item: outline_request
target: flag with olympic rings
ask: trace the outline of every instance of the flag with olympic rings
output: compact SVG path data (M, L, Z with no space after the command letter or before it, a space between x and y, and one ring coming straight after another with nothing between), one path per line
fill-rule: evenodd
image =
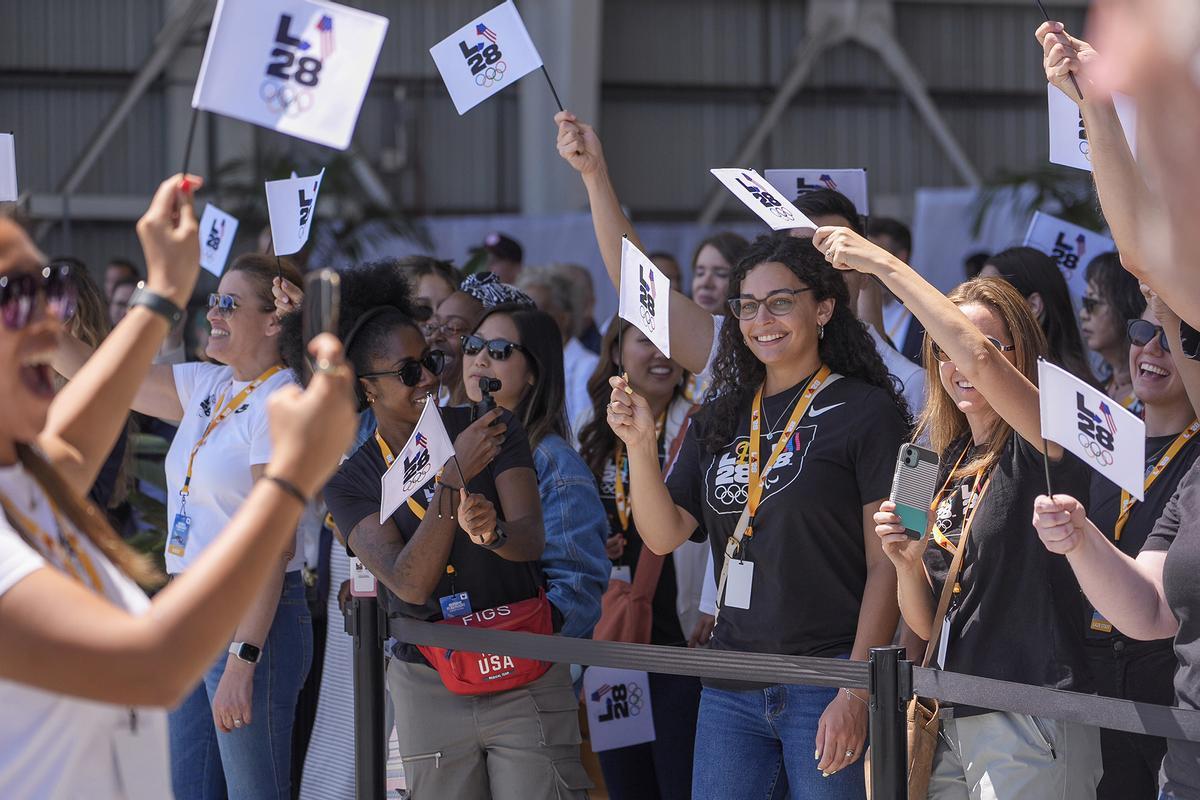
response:
M431 48L430 53L443 79L457 111L461 115L530 72L542 67L542 59L529 35L518 11L512 1L508 0L458 30Z

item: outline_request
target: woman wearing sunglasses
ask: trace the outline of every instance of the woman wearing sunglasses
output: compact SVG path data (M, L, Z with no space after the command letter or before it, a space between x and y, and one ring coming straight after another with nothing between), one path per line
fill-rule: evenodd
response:
M133 410L180 425L166 457L168 525L165 559L169 575L183 575L213 542L251 490L272 455L266 412L268 397L296 381L282 363L272 286L278 275L298 286L303 280L293 264L260 254L238 256L222 276L217 293L209 296L208 319L212 328L206 354L216 362L153 366L134 399ZM177 800L204 800L225 786L230 795L249 798L286 797L290 791L290 757L294 707L312 659L312 632L302 576L302 549L294 544L274 563L274 574L234 633L227 654L216 660L200 686L170 716L173 785ZM71 339L68 369L82 364L89 350Z
M198 233L191 198L178 175L163 183L138 227L149 277L126 316L56 397L49 362L56 353L70 299L58 274L38 267L38 252L11 222L0 220L0 381L6 399L0 427L0 683L0 797L164 797L170 794L165 714L130 706L172 706L192 690L215 654L224 650L236 623L256 601L301 514L305 499L319 488L348 440L353 423L336 343L319 353L324 366L320 382L301 399L294 389L274 397L269 420L274 447L258 484L241 498L218 543L204 552L190 572L148 601L134 582L161 584L161 577L108 527L101 512L82 499L123 427L129 408L155 354L199 274Z
M507 611L546 603L541 567L544 533L532 456L522 424L504 409L494 409L474 420L471 407L443 408L440 416L455 446L456 458L381 524L381 478L413 433L427 403L434 402L442 360L427 345L416 322L408 288L387 283L370 267L342 272L342 328L348 358L356 369L361 405L372 410L378 426L367 441L342 465L323 495L350 549L382 583L381 599L389 614L423 620L496 618L487 611L506 606ZM388 665L388 681L408 789L414 796L482 800L489 798L581 798L588 783L579 760L577 706L567 665L556 665L543 673L523 675L505 690L487 689L486 663L471 669L472 688L449 682L433 662L444 663L450 654L423 653L412 645L398 644ZM508 681L507 665L498 662L499 676ZM550 611L545 607L545 632L550 632Z
M482 400L481 380L497 380L500 387L492 394L497 405L511 412L522 423L532 448L547 541L541 564L548 582L548 597L561 623L559 630L564 636L589 637L600 617L602 595L609 581L610 567L605 545L609 533L602 505L590 470L569 443L570 435L565 413L565 382L560 331L552 316L536 309L506 303L488 310L473 334L462 338L464 377L468 395L473 402Z
M1104 393L1140 417L1143 413L1142 404L1133 388L1130 370L1130 342L1126 330L1126 322L1141 317L1146 307L1146 301L1139 288L1139 281L1125 270L1116 251L1098 255L1088 264L1086 274L1087 286L1079 316L1081 333L1087 347L1102 358L1107 375L1103 384Z
M889 500L875 516L875 529L898 574L900 609L909 628L930 643L924 657L931 665L959 673L1072 691L1090 691L1081 620L1084 613L1078 587L1064 561L1048 554L1029 530L1028 508L1045 486L1042 449L1047 446L1054 486L1070 493L1088 490L1089 468L1055 444L1045 445L1040 428L1037 361L1047 353L1046 339L1025 298L1005 280L979 277L945 296L903 262L846 228L822 227L813 242L836 268L877 276L925 326L928 336L924 354L928 400L918 430L939 454L941 466L935 518L926 537L910 538ZM944 710L929 790L929 798L1022 797L1092 798L1100 775L1099 731L1066 722L958 705ZM949 603L943 616L936 613L941 602ZM989 783L995 794L978 793ZM958 565L957 581L947 577Z
M869 336L848 307L848 290L840 275L826 265L809 241L777 235L760 237L731 275L730 323L720 331L711 400L694 417L667 483L661 476L656 422L647 400L618 378L610 379L609 423L628 453L633 518L645 546L664 556L691 539L710 542L718 586L718 620L709 646L716 649L864 660L871 647L891 643L897 621L895 574L872 530L871 518L888 492L896 453L908 430L906 410ZM705 680L700 705L692 783L711 797L769 797L785 776L792 798L864 798L862 761L868 712L864 692L803 686L761 685L748 673L744 681Z

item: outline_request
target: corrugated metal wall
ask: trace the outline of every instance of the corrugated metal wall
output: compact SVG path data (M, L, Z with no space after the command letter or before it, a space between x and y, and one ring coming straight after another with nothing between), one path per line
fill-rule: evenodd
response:
M604 0L601 130L623 201L643 217L686 218L694 216L713 185L706 168L727 162L768 103L805 32L805 2L793 0ZM487 8L495 0L372 0L353 3L391 18L387 43L357 130L360 149L375 161L394 194L409 213L511 212L518 209L517 94L508 91L461 119L453 110L426 51L433 42ZM165 17L163 0L0 0L0 129L17 129L21 189L51 193L149 51ZM984 177L1036 167L1046 159L1044 82L1032 33L1040 18L1033 3L934 0L896 5L897 34L957 137ZM843 46L824 58L753 166L867 166L875 195L901 204L917 187L957 184L957 176L878 59L857 46ZM143 194L176 165L167 164L167 92L161 82L141 102L82 187L84 193ZM75 250L118 246L129 238L77 220ZM283 137L262 131L251 137L262 154L298 147ZM1078 28L1084 11L1077 7L1061 13Z

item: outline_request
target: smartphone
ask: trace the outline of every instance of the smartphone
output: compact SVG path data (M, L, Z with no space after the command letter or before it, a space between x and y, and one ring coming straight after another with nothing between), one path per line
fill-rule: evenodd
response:
M939 472L939 457L934 451L915 445L906 443L900 446L889 499L896 504L895 514L899 516L908 536L915 540L920 540L927 534L930 509L936 495Z
M304 280L302 311L302 328L306 354L308 346L312 339L322 333L337 334L340 314L340 277L337 272L331 269L322 269L307 274ZM312 375L312 364L307 354L304 360L304 369L303 384L307 384Z
M481 395L481 400L473 405L471 417L472 422L496 408L496 403L492 393L499 391L502 387L501 381L495 378L481 377L478 383Z

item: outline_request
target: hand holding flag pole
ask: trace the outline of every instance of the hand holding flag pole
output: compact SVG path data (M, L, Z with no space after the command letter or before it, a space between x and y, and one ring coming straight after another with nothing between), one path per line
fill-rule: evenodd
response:
M1080 87L1074 73L1069 73L1069 78L1081 102L1084 99ZM1046 22L1051 23L1053 22L1041 0L1035 0L1044 17Z

